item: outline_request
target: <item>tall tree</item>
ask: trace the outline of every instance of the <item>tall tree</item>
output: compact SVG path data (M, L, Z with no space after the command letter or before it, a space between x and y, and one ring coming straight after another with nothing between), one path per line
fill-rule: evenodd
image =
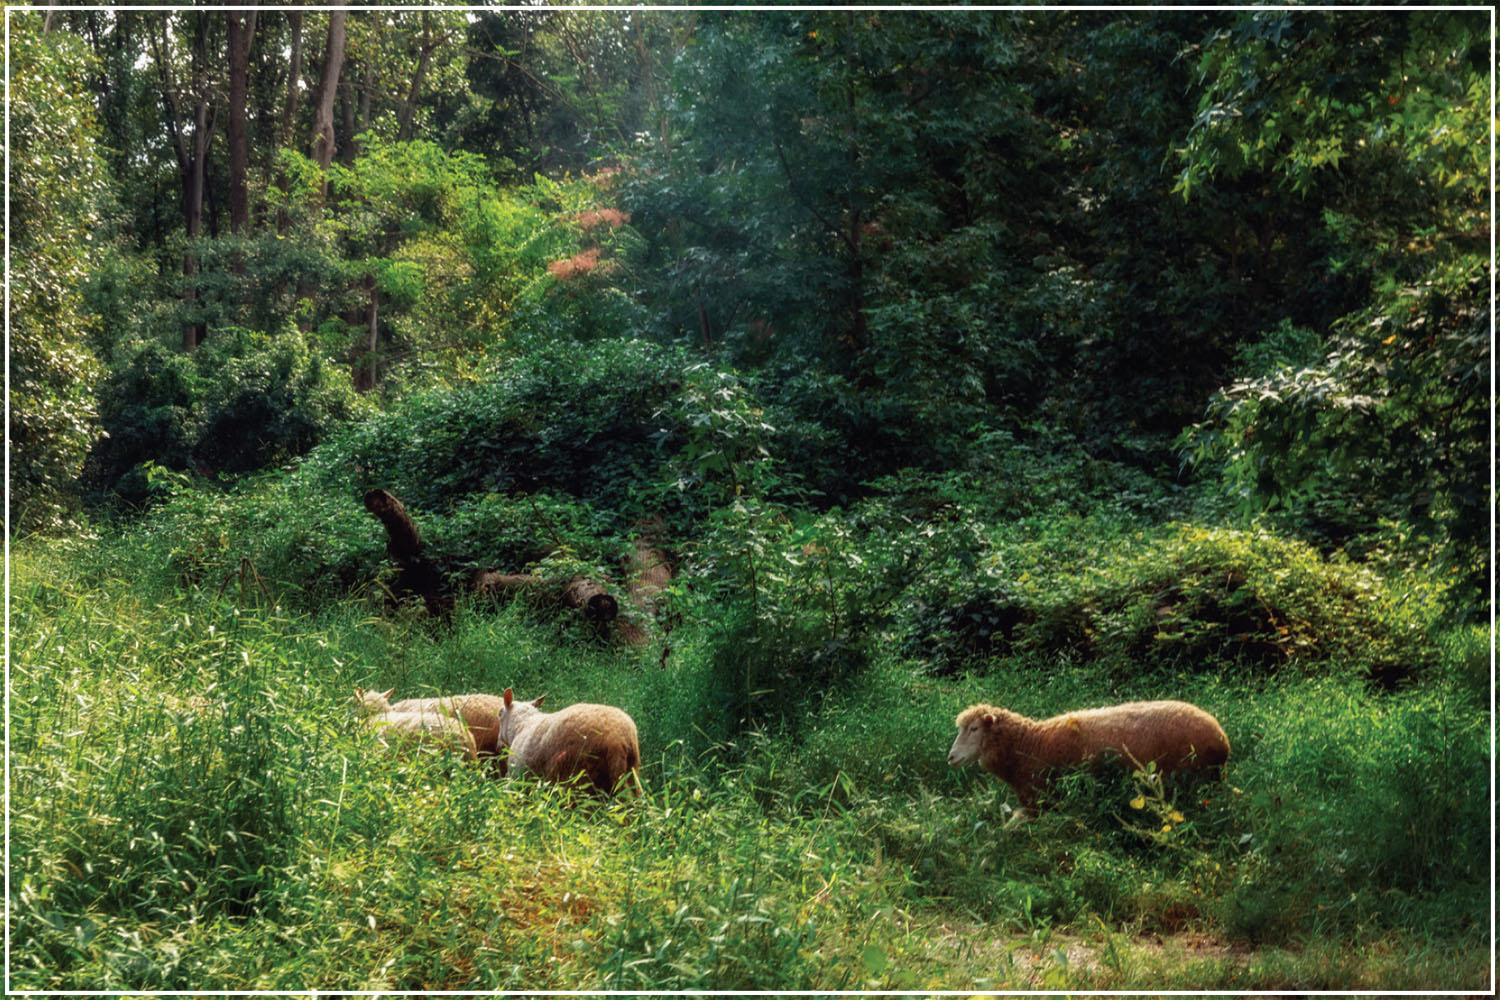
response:
M191 309L197 297L198 252L193 245L201 236L208 158L217 123L217 110L213 103L209 45L211 15L207 12L192 11L187 13L191 41L188 53L188 82L186 94L182 93L175 66L171 25L168 17L154 19L151 39L172 146L177 158L182 186L181 206L187 243L182 265L185 284L184 297ZM185 350L193 350L207 333L202 321L191 319L183 329L182 345Z
M346 36L346 11L342 3L330 10L328 28L322 63L321 80L315 105L311 146L311 157L325 174L334 157L337 147L334 124L335 106L345 56Z
M42 19L34 13L15 17L10 50L10 229L12 274L8 288L10 395L8 503L12 530L21 532L62 526L68 514L68 495L95 436L93 393L100 369L87 344L91 319L78 290L102 257L101 212L108 194L107 172L101 157L97 124L87 89L93 59L82 43L64 31L42 32Z
M231 233L238 236L246 235L249 220L248 171L247 97L250 50L255 30L257 12L252 10L247 14L237 10L227 10L226 15L228 30L229 65L228 109L229 197ZM236 266L242 270L242 261Z

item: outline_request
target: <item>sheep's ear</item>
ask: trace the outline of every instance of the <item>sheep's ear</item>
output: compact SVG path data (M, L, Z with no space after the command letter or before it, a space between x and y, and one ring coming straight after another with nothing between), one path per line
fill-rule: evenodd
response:
M513 693L511 688L506 688L503 693L503 703L508 708L513 704Z
M544 694L538 696L532 703L534 707L540 707L546 695Z
M383 699L388 700L394 692L394 687L382 693L380 696Z

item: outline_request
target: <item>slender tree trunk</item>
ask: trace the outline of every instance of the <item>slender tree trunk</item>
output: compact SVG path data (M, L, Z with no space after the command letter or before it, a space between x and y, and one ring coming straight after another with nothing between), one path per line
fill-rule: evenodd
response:
M353 92L353 86L347 75L339 82L339 95L338 108L342 124L343 141L336 151L336 159L345 166L352 166L356 152L356 146L353 137L356 133L356 102Z
M191 62L193 110L193 132L186 136L180 120L181 105L169 64L165 21L160 22L158 34L151 37L160 77L164 104L168 113L168 126L178 160L182 185L182 212L188 246L184 253L182 270L185 280L184 304L190 314L195 310L197 302L196 275L198 271L197 256L193 246L201 235L207 155L211 144L215 123L205 78L208 55L208 11L197 13ZM202 322L191 322L184 327L182 343L185 350L193 350L206 336L206 328Z
M398 113L398 142L410 141L415 108L419 100L433 49L431 30L430 12L425 10L422 13L422 40L419 44L419 59L409 92Z
M311 157L325 174L335 154L334 107L345 54L345 25L346 11L343 6L337 6L329 11L329 23L322 74L315 111L311 149ZM326 195L326 178L323 191Z
M367 335L365 349L362 356L357 354L354 360L353 380L357 391L368 392L374 389L377 382L378 370L379 328L378 324L379 308L379 289L373 278L366 278L366 288L368 293L367 318Z
M239 237L246 234L249 222L247 105L248 73L250 51L257 18L257 12L226 11L228 27L229 69L230 74L228 100L229 208L231 233ZM231 268L236 274L244 274L243 256L237 253Z
M290 61L286 89L274 147L277 152L290 146L300 102L303 67L303 12L299 10L287 11L290 34ZM290 219L285 209L280 209L277 218L277 232L283 234L290 228ZM277 183L283 192L289 191L290 181L283 173L277 177Z
M352 153L351 161L362 153L362 147L352 139L371 127L372 97L376 84L375 64L377 60L373 57L365 60L358 106L357 127L350 132Z

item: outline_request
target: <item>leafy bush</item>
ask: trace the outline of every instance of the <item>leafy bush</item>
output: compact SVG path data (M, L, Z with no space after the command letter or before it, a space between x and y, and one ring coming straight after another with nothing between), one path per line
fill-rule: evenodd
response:
M400 407L353 429L313 460L335 477L352 468L354 489L386 488L410 504L433 511L448 511L467 496L561 491L621 516L657 513L673 500L663 482L670 458L686 441L684 422L695 415L683 412L678 398L693 379L683 353L637 341L611 341L594 344L555 344L519 359L470 387L420 393Z
M291 329L275 336L239 329L220 330L189 355L151 341L140 345L107 379L100 395L101 422L108 435L96 445L90 461L90 476L97 485L132 503L146 499L150 492L145 463L176 470L243 472L307 451L358 410L346 372L328 367L302 334Z
M16 530L57 528L70 521L75 502L71 493L96 434L92 397L102 371L86 341L95 319L79 293L89 271L103 261L100 214L109 197L105 163L100 154L94 105L84 96L85 80L98 69L91 50L80 39L65 32L42 33L32 18L19 22L11 51L15 89L9 115L15 129L9 147L15 177L14 196L9 205L15 270L7 285L13 290L7 334L8 503Z
M1268 671L1285 667L1359 670L1389 686L1407 680L1434 662L1437 652L1430 633L1436 611L1433 589L1398 592L1373 571L1341 559L1325 560L1310 547L1263 530L1242 531L1177 524L1112 538L1097 519L1080 523L1056 522L1043 534L1017 539L997 538L977 560L973 574L949 573L919 590L907 636L908 650L949 671L996 655L1064 650L1127 670L1173 666L1209 671L1224 663ZM1035 521L1017 524L1018 534L1039 526Z
M796 729L809 707L856 676L868 663L869 620L859 612L868 584L862 560L836 517L794 519L780 507L751 498L740 498L712 514L703 544L695 549L684 582L692 590L687 616L708 622L707 654L714 675L710 683L713 717L720 719L725 737L758 725Z

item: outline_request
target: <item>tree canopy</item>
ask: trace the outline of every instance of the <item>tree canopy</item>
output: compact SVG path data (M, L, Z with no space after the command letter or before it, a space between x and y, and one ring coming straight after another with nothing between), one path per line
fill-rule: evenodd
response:
M974 465L981 440L1064 441L1169 481L1211 484L1246 517L1263 510L1335 548L1392 520L1409 521L1459 573L1480 579L1487 508L1488 414L1487 22L1463 11L611 11L607 10L147 12L123 8L16 16L15 225L25 275L13 310L19 523L42 527L81 492L105 501L147 459L208 473L228 470L202 434L206 396L171 376L200 343L223 337L236 357L296 339L320 388L287 405L310 406L344 376L368 406L386 410L412 391L463 384L510 360L569 341L643 340L686 348L711 366L740 373L780 426L783 471L824 504L845 502L898 469L960 470ZM261 452L257 462L297 454L355 412L340 405Z

